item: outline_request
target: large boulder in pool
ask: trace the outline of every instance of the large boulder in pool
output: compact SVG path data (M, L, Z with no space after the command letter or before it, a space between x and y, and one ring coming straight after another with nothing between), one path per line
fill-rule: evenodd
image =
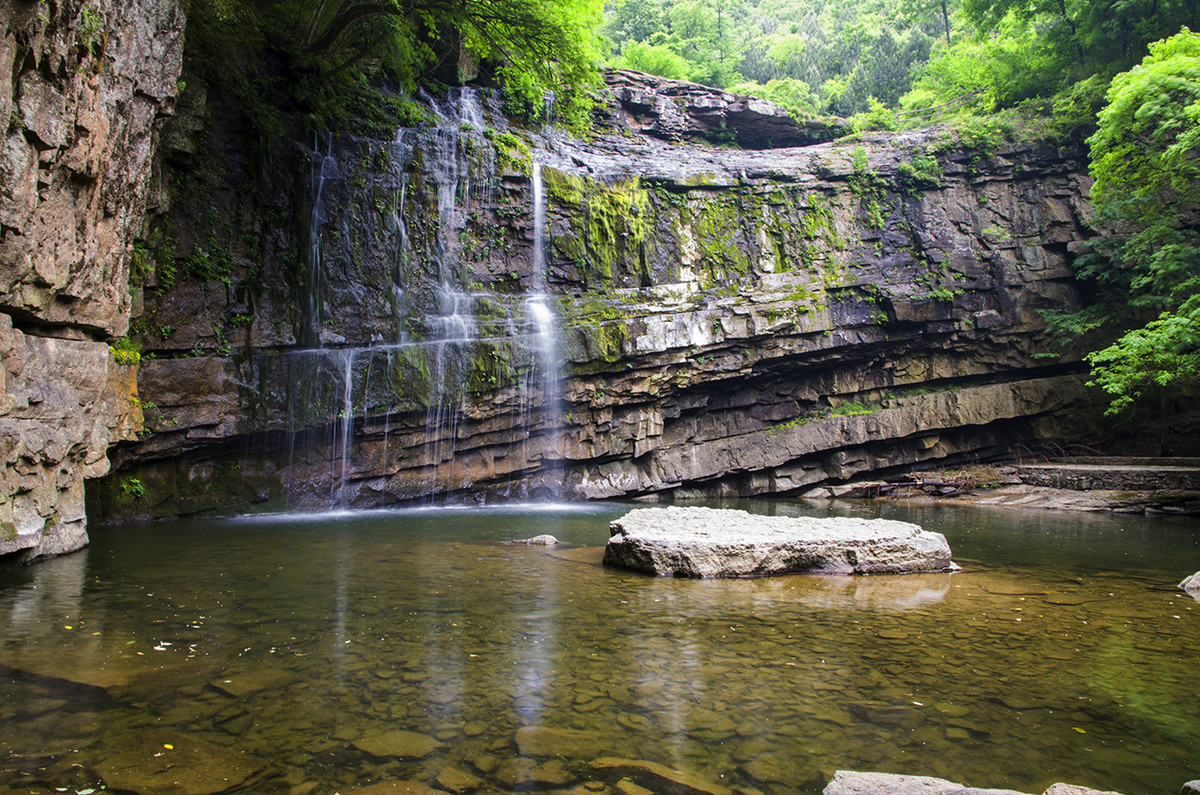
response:
M889 574L954 571L948 542L942 534L926 531L914 524L884 519L776 517L753 515L744 511L691 507L637 509L612 522L603 560L608 565L665 576L701 578L753 577L797 573L843 574Z

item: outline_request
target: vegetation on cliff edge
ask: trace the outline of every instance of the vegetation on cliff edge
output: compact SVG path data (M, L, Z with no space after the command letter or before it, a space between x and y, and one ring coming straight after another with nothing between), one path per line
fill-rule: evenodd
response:
M191 0L188 6L189 68L208 81L226 86L249 109L260 127L269 130L280 107L308 114L313 129L352 127L374 120L382 126L411 123L414 107L372 90L381 82L411 91L423 84L435 88L468 80L502 89L511 115L528 119L541 118L544 96L554 95L557 115L567 124L585 124L594 101L592 90L598 83L600 0L314 0Z

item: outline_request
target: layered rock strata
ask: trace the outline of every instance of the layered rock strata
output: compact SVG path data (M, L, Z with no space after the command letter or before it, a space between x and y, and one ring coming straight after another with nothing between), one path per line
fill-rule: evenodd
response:
M764 149L803 146L831 141L848 133L848 126L842 119L830 118L796 119L775 103L748 96L734 94L690 82L668 79L630 70L612 70L605 76L614 104L613 124L616 128L672 142L689 140L718 144L734 143L743 148Z
M696 578L758 577L786 574L903 574L952 571L951 551L945 537L910 523L882 519L769 517L749 514L745 511L694 507L636 509L610 524L611 535L605 547L604 564L662 576Z
M132 437L141 425L132 355L112 355L108 342L126 335L132 303L129 284L132 242L142 229L150 196L158 119L171 108L181 64L183 17L177 3L152 0L109 0L42 3L0 0L0 123L5 125L0 161L0 459L5 467L0 483L0 555L28 559L68 551L85 543L84 481L108 472L107 444Z
M751 151L601 132L589 142L506 129L494 96L462 90L456 101L431 105L430 124L378 140L345 136L280 147L264 171L250 171L223 116L215 114L208 149L222 163L216 188L181 196L135 327L156 359L143 365L139 382L153 434L114 453L122 471L97 498L96 510L110 516L161 516L273 506L363 506L429 499L825 494L838 484L919 464L994 454L1020 442L1062 435L1087 404L1077 355L1047 332L1042 312L1079 305L1070 261L1086 237L1088 179L1079 153L1033 142L972 150L942 128L802 147ZM122 478L137 478L146 491L136 497L121 489Z

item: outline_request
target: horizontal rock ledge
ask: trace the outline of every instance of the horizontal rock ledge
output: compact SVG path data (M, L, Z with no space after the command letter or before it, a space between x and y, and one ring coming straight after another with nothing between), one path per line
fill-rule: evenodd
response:
M610 523L611 536L606 545L603 562L607 565L664 576L699 578L755 577L800 573L833 574L893 574L955 571L946 537L910 523L883 519L777 517L753 515L745 511L696 507L639 508Z

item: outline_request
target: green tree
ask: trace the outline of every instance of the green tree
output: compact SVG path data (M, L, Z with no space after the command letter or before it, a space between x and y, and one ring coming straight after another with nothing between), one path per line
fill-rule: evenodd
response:
M1128 408L1154 388L1171 390L1177 395L1193 394L1200 385L1200 270L1195 263L1200 262L1200 36L1185 29L1176 35L1151 45L1141 64L1113 79L1095 134L1089 139L1094 186L1092 196L1102 226L1110 233L1103 257L1094 257L1084 270L1112 292L1115 304L1129 307L1124 319L1134 327L1111 345L1087 357L1093 369L1093 382L1111 395L1110 412Z
M926 19L933 15L940 17L945 42L947 46L951 46L951 13L958 6L957 2L952 3L948 0L901 0L900 9L905 16L912 19Z

